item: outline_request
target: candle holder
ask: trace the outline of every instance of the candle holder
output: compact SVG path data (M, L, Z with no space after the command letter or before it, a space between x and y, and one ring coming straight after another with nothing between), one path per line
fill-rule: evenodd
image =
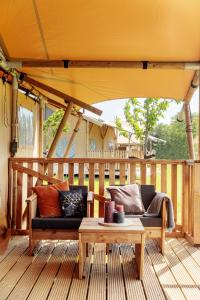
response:
M115 206L115 202L113 201L105 201L104 204L104 212L105 210L104 218L104 222L107 223L113 223L113 215Z
M114 223L124 223L125 221L125 215L124 211L120 212L121 211L115 211L113 215Z

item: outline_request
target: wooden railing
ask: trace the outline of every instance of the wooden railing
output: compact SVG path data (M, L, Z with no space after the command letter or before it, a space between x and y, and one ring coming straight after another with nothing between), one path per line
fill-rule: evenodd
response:
M88 158L101 158L108 159L112 158L119 159L126 159L130 157L135 158L141 159L145 156L144 155L140 145L129 151L121 150L102 150L88 151Z
M136 182L144 184L155 184L157 191L166 192L172 199L174 208L176 228L174 234L179 234L179 236L185 234L192 238L194 234L195 217L193 195L194 179L194 169L196 165L200 165L199 163L189 163L183 160L151 160L129 159L114 159L80 158L75 159L49 158L10 158L9 163L9 203L12 228L14 229L21 230L26 228L26 208L25 199L32 194L32 188L36 183L40 184L55 183L68 178L70 184L87 184L90 190L103 196L105 189L108 185L134 183ZM93 210L93 215L101 217L103 210L102 204L95 203ZM109 165L109 170L105 171L105 165ZM120 167L116 172L116 165Z

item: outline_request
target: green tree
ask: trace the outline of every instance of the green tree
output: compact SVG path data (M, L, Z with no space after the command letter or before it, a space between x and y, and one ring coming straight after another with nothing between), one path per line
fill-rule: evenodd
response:
M161 124L157 125L154 131L154 135L159 138L166 140L166 144L159 143L155 146L156 152L156 158L159 159L188 159L188 151L187 138L185 130L185 122L181 122L181 123L176 120L176 117L172 117L170 124ZM198 115L194 114L193 116L192 114L193 126L193 132L194 142L197 136L198 132ZM196 143L195 143L194 144L196 149Z
M59 109L55 111L44 121L43 128L44 135L46 138L46 147L49 148L49 146L56 133L62 119L64 114L64 110L63 109ZM63 132L67 132L69 129L69 124L66 124L66 125L63 130Z
M144 152L146 155L148 136L154 129L157 124L158 120L163 117L165 112L169 106L170 100L165 100L153 98L147 98L144 100L139 100L136 98L131 98L125 103L124 110L125 119L130 126L137 139L144 145ZM122 124L121 120L118 116L116 119L116 125L119 130L121 134L125 136L125 132L122 128Z

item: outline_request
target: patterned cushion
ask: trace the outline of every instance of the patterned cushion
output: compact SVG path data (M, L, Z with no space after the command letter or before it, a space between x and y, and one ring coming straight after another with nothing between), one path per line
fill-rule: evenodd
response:
M76 191L59 191L60 195L61 207L63 214L64 217L85 217L86 215L86 205L84 204L83 197L80 189Z

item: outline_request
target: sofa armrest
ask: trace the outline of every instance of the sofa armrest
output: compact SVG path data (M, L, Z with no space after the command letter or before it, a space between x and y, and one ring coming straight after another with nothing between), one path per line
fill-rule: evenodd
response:
M162 228L166 228L167 226L167 206L166 208L167 199L164 199L162 205Z
M111 201L111 197L110 193L105 193L104 195L94 194L94 199L100 201L98 202L104 203L106 201Z
M27 218L27 225L28 229L31 229L32 218L36 217L37 211L37 196L36 194L32 194L31 196L26 199L27 206L28 210L26 211L28 211Z

